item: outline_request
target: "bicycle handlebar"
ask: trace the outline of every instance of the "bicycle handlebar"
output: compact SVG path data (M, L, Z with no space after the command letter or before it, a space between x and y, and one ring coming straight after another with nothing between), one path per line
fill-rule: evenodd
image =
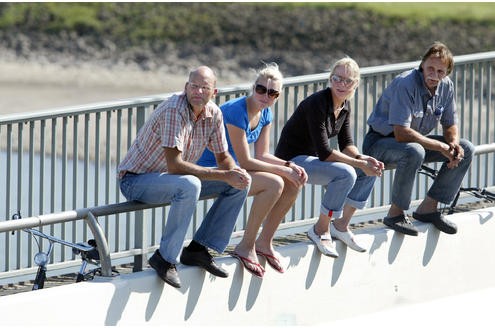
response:
M95 249L95 246L89 245L90 246L83 245L85 244L75 243L69 242L64 240L44 233L39 230L31 228L26 228L21 230L40 237L63 245L71 248L76 249L82 252L89 252ZM19 212L17 212L12 216L12 220L18 220L22 219L22 218Z
M95 249L93 246L88 246L78 243L78 244L66 241L50 235L45 234L42 232L38 230L30 228L27 228L22 230L24 231L32 234L49 240L53 242L59 243L65 246L71 247L76 249L82 252L87 252L91 251Z

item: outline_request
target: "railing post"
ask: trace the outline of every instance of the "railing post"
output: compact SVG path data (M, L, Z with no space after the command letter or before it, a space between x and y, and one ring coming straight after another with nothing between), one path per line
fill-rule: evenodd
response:
M147 262L147 246L146 229L144 228L148 225L145 222L145 210L135 211L134 229L134 233L135 243L134 247L136 250L140 250L140 253L134 256L134 260L133 271L136 272L142 271ZM147 116L146 114L147 112L145 107L138 107L136 113L136 135L139 130L144 124L146 120Z
M146 221L146 217L145 212L146 210L135 211L135 228L134 233L135 243L134 248L140 251L140 253L134 256L134 261L133 272L137 272L142 271L147 263L147 249L146 245L148 244L146 231L145 227L147 226Z
M98 251L99 252L101 268L102 272L102 276L107 277L111 277L112 275L111 262L110 253L107 241L105 237L104 238L104 233L101 227L97 221L95 216L89 210L85 217L85 221L86 220L91 230L96 242Z

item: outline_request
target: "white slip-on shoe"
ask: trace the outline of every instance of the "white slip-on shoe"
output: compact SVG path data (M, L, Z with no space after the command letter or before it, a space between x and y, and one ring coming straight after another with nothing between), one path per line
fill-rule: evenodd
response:
M332 237L341 241L349 247L354 250L360 252L366 252L367 249L357 243L354 237L354 234L349 230L345 232L342 232L336 229L332 222L331 227L330 234Z
M307 233L308 238L316 245L318 249L323 255L331 257L336 258L338 257L338 253L337 253L335 244L332 240L331 236L329 234L321 235L317 235L315 231L314 230L314 226L311 226Z

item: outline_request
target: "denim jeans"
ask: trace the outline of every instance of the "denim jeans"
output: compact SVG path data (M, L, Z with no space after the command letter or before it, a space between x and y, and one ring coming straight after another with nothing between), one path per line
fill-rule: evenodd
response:
M470 166L474 152L474 146L468 140L460 139L460 144L464 151L464 158L456 168L449 169L447 166L447 159L439 152L426 149L418 143L405 143L397 142L394 137L384 137L376 132L370 131L365 137L363 144L363 153L367 155L372 156L381 161L387 166L392 165L396 167L392 189L392 203L404 210L408 210L410 206L413 186L417 173L423 163L439 162L443 162L438 174L432 185L426 194L441 203L447 204L451 203L459 190L465 175ZM445 142L444 136L431 135L427 137Z
M120 188L123 195L129 200L133 200L151 204L171 203L169 212L160 243L159 252L166 261L175 264L179 262L179 257L192 216L199 198L203 197L216 196L215 200L193 238L197 242L220 253L224 251L229 242L232 233L239 213L246 199L249 188L243 190L239 190L221 181L203 181L192 175L175 175L163 173L155 173L135 174L127 173L120 181Z
M313 156L300 155L290 159L295 163L305 169L308 175L308 183L327 186L320 209L320 213L335 218L341 218L344 204L347 204L359 209L364 208L375 183L376 177L372 176L366 176L364 172L347 164L339 162L330 162L322 161Z

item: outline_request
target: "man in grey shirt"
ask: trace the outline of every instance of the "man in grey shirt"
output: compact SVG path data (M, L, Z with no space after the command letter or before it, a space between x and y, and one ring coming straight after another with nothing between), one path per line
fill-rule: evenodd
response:
M363 142L363 153L374 157L388 166L396 167L392 191L391 206L383 223L400 233L417 236L419 232L404 213L410 208L412 190L417 171L424 162L443 162L441 168L426 196L413 215L416 220L433 223L435 227L446 233L453 234L457 233L457 226L452 222L447 220L437 209L439 203L448 204L452 202L471 163L474 150L472 143L459 137L458 120L456 112L455 94L453 82L448 76L453 70L453 57L449 49L443 43L435 42L424 54L419 67L402 73L395 78L382 94L368 120L370 129ZM443 135L429 135L439 124L442 126Z

